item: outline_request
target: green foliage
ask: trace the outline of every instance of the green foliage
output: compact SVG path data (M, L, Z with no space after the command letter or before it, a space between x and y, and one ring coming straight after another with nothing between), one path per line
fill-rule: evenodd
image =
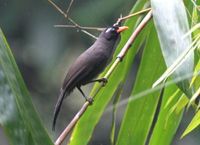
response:
M51 140L41 123L31 101L30 96L24 83L20 73L18 69L12 54L1 29L0 30L0 123L3 127L10 143L10 144L15 145L41 145L41 141L46 145L53 145Z
M200 111L198 111L191 122L187 128L184 132L182 136L180 137L182 138L196 128L200 125Z
M169 85L171 86L166 87L163 94L163 99L156 124L151 135L149 145L155 145L159 144L166 145L170 145L173 138L175 134L180 122L182 118L183 110L179 111L180 112L172 111L171 113L171 110L176 103L179 99L181 95L181 93L180 91L176 91L178 90L177 86L173 85ZM169 99L170 99L173 98L167 106L166 105Z
M167 1L151 0L151 3L153 11L153 17L160 43L163 55L168 68L160 80L165 80L172 74L174 80L181 80L177 82L176 83L185 94L189 97L191 97L192 93L191 89L189 89L190 83L192 76L194 64L194 58L193 51L191 51L187 53L187 57L182 57L182 53L190 50L192 41L191 36L191 34L185 35L189 30L189 26L186 13L185 7L182 0L179 0L175 1L171 0Z
M72 133L69 145L87 145L92 137L94 130L107 106L115 93L116 97L113 104L113 116L111 134L110 138L112 144L123 145L142 145L146 144L153 145L159 144L166 145L170 145L176 132L182 118L183 111L188 102L194 106L194 102L200 91L199 77L196 75L192 76L191 74L198 74L200 66L199 58L197 58L195 69L193 71L194 63L194 59L193 55L194 51L199 45L199 29L197 9L193 10L193 25L196 31L189 31L189 23L187 17L185 8L181 0L170 0L170 5L166 5L165 1L155 0L151 0L151 3L153 11L154 21L151 20L147 26L142 30L129 50L125 58L117 67L110 77L106 86L99 92L95 98L93 105L89 106L87 110L78 122ZM30 96L24 83L2 31L0 31L0 121L11 145L40 145L41 143L47 145L53 144L42 124L31 102ZM124 114L118 135L116 140L116 132L115 123L117 110L120 109L121 101L121 96L123 85L126 80L131 67L133 65L135 56L141 48L143 48L141 60L134 85ZM137 16L127 20L124 25L129 26L129 30L122 34L122 38L115 53L115 58L125 44L143 16ZM198 110L193 119L181 137L186 135L200 125L200 114ZM136 2L131 12L131 14L144 8L148 0L141 0ZM98 82L94 86L90 96L94 94L99 86ZM108 71L109 65L106 70L100 75L103 76ZM191 37L192 32L195 37L193 43ZM168 80L167 79L170 75L174 76ZM156 85L162 82L164 83L159 86ZM189 74L188 78L182 77ZM184 44L181 38L184 38ZM189 97L193 97L189 101ZM188 46L194 44L190 47Z
M162 55L161 54L160 48L159 46L158 39L156 39L156 34L155 30L151 24L151 27L149 27L149 31L150 32L146 33L147 38L146 43L143 54L135 84L130 98L127 107L120 130L117 142L117 145L127 144L131 145L132 144L145 144L146 139L154 117L154 115L161 91L159 90L152 92L154 93L149 93L145 94L145 92L143 97L138 99L134 99L134 97L137 97L137 94L141 93L147 90L151 89L153 83L159 76L163 72L165 67Z

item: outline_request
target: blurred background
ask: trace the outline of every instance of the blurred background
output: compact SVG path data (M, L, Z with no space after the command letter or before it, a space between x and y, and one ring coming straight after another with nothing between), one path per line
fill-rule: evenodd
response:
M79 92L75 90L64 102L60 115L57 122L56 131L52 133L51 129L54 106L56 102L60 87L66 73L66 70L79 54L88 48L94 41L94 39L83 33L79 32L75 29L69 28L55 28L54 25L59 24L67 24L67 22L61 14L46 0L19 0L15 1L11 0L0 0L0 26L5 34L26 84L31 94L33 102L37 111L39 114L43 123L48 130L51 137L54 141L58 135L69 122L84 102L84 100ZM76 22L82 26L88 26L105 27L113 24L121 14L126 16L135 2L135 0L86 0L75 0L72 6L69 14ZM97 126L90 143L92 145L107 145L109 142L109 134L111 126L111 112L106 112ZM174 145L199 145L200 139L199 137L200 133L197 129L181 140L179 139L182 133L190 121L192 116L192 110L185 113L184 118L178 130L177 136L172 143ZM71 0L53 0L64 10L66 10ZM0 145L9 145L1 127L0 130ZM133 76L135 76L138 61L135 62L130 73L132 78L128 79L134 80ZM125 106L123 106L118 114L118 119L117 124L119 129L121 120ZM91 89L90 85L83 88L87 95ZM127 93L131 89L132 85L127 82L126 89ZM98 36L97 31L91 31L92 34ZM122 99L127 97L125 93ZM139 60L139 56L135 59Z

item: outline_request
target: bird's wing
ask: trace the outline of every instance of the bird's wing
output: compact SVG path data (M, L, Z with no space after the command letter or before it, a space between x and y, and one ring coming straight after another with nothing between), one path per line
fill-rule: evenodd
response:
M87 69L87 65L82 65L79 69L77 68L71 68L68 73L66 77L62 87L60 91L60 96L59 94L58 100L55 107L54 111L53 124L52 128L54 131L55 127L56 121L61 108L62 103L66 95L67 97L76 86L77 81L78 81L86 75L83 74L88 74L90 70L91 69ZM74 73L69 75L70 71L71 73L73 69Z
M89 72L92 72L93 67L85 60L83 61L79 61L75 62L69 70L65 78L63 83L62 88L67 91L70 92L76 87L77 83L78 83L89 74L91 73Z

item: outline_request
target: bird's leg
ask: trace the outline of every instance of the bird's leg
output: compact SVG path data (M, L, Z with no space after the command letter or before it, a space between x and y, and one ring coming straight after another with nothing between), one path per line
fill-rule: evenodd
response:
M80 86L77 86L77 88L81 93L85 99L85 100L89 102L89 104L92 104L93 102L93 98L89 98L87 97L86 96L82 90Z
M108 81L106 78L101 78L99 79L92 80L87 82L87 84L97 82L101 83L102 81L104 87Z

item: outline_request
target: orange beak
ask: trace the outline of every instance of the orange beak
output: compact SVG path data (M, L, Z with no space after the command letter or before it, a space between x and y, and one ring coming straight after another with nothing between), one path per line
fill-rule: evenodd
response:
M126 26L122 26L117 29L117 33L119 33L123 31L128 29L128 27Z

